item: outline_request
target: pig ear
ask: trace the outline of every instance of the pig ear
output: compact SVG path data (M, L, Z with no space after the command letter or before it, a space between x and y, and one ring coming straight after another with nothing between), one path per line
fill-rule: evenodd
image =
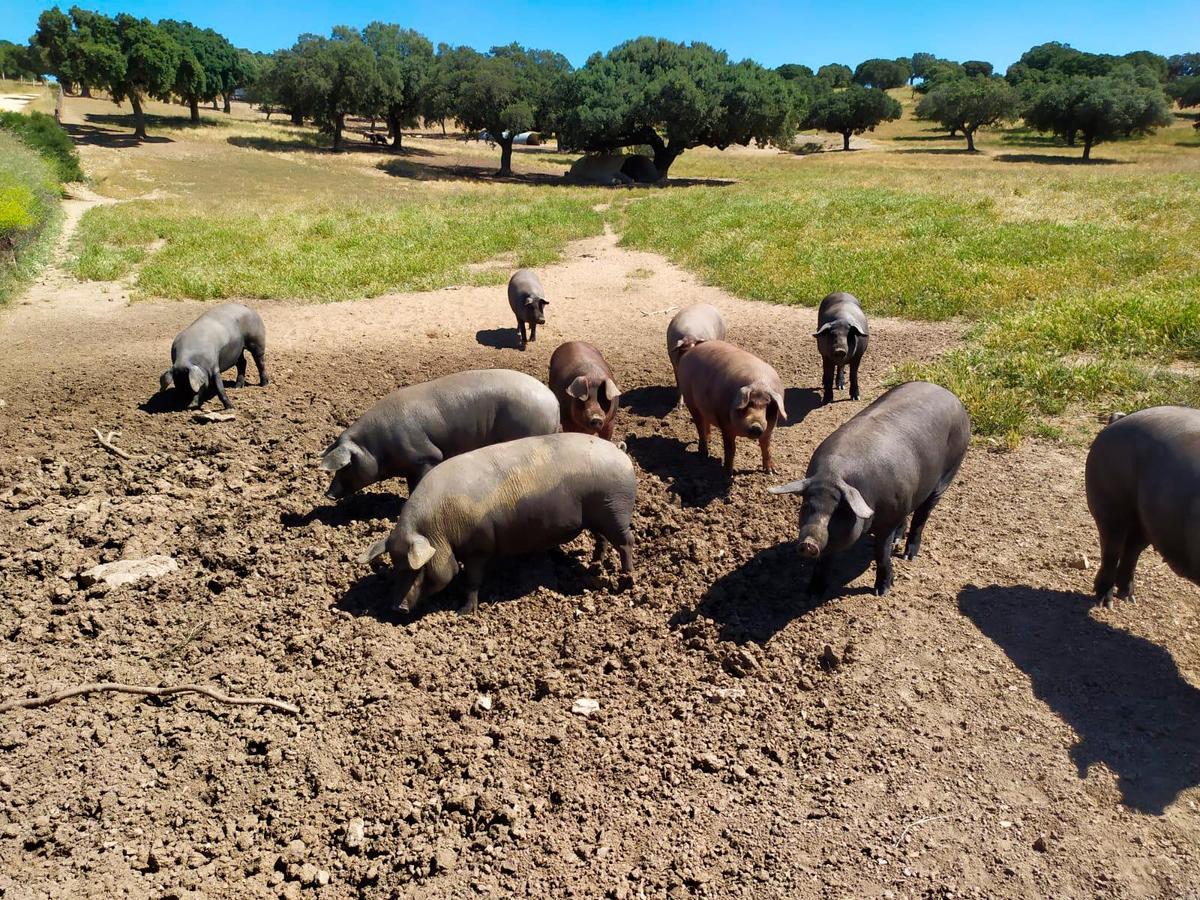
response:
M160 375L160 389L164 392L174 387L173 371L169 368Z
M833 322L827 322L818 329L813 335L815 337L833 328Z
M742 386L739 391L735 400L734 405L734 409L742 409L747 407L750 403L752 394L752 390L750 386Z
M867 336L867 332L864 328L860 328L857 324L851 323L849 326L850 330L860 337L864 337Z
M188 370L188 380L190 388L194 393L198 392L204 388L208 380L206 375L203 370L196 366L190 366Z
M802 493L810 486L812 479L806 478L801 480L795 481L782 485L769 487L768 492L774 494L779 494Z
M787 418L785 409L783 396L778 391L770 391L769 395L777 408L779 421L787 421Z
M621 391L613 379L610 378L605 380L604 385L605 394L610 402L614 402L621 396Z
M367 563L372 561L384 554L386 551L386 539L382 539L374 543L364 552L360 558L360 562Z
M324 471L335 472L346 466L351 462L352 454L350 446L347 443L333 446L324 456L321 463L321 467Z
M578 375L566 389L566 393L573 398L582 402L587 400L589 394L587 377Z
M874 510L867 504L859 491L848 483L842 482L840 486L843 496L850 508L859 519L869 519L874 515Z
M435 554L435 547L423 536L418 534L414 536L410 542L406 560L409 568L418 572Z

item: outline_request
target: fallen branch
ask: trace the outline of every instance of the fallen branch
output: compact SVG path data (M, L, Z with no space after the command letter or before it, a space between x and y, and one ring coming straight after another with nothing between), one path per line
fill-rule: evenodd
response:
M920 825L942 819L946 818L951 814L941 814L939 815L919 819L911 823L904 828L899 837L893 845L893 847L899 847L911 829Z
M681 307L677 306L672 306L659 310L651 311L639 310L644 317L649 317L647 316L664 314L678 310Z
M92 430L101 447L123 459L128 460L134 459L129 453L111 443L121 433L118 431L110 431L107 436L102 435L99 429L93 427Z
M109 692L151 696L166 696L181 693L197 693L223 704L245 706L265 706L291 714L299 714L300 708L292 704L267 698L253 697L227 696L205 686L192 684L162 687L154 687L107 682L87 684L63 690L50 695L10 701L0 705L0 713L22 708L32 708L51 705L73 697L99 692Z
M198 421L206 423L227 422L236 420L236 415L232 412L210 411L206 412L199 412L195 414L194 418Z

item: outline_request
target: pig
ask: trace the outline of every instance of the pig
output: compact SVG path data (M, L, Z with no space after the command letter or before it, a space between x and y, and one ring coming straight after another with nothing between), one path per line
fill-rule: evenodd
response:
M620 393L610 368L600 351L594 345L580 341L572 341L561 344L554 352L549 363L549 386L559 401L561 425L564 431L595 434L605 440L612 440Z
M370 408L324 451L320 467L333 475L325 497L338 501L371 484L393 477L405 477L411 494L425 474L446 459L484 446L531 436L551 434L559 429L557 400L547 387L531 376L509 369L464 371L395 390Z
M596 537L593 561L600 561L609 542L618 550L623 581L631 585L634 577L634 541L630 525L636 497L636 477L630 458L616 446L593 435L562 433L526 438L475 450L451 459L431 471L411 495L389 537L374 544L362 558L370 562L387 553L395 570L395 609L406 614L412 612L420 600L444 589L461 570L465 571L467 598L459 614L474 613L488 560L546 550L571 540L586 529Z
M1097 526L1101 550L1100 566L1093 585L1097 602L1111 608L1114 596L1134 602L1134 573L1140 554L1151 544L1176 574L1200 585L1200 457L1200 410L1175 406L1158 406L1115 417L1097 434L1085 462L1086 501Z
M836 430L818 446L811 459L804 479L768 489L773 494L799 493L804 498L799 517L799 549L802 556L817 560L808 590L813 596L824 594L832 556L852 546L865 532L874 534L876 571L874 594L884 596L893 584L892 554L910 513L913 517L904 549L898 554L908 561L917 558L927 518L958 472L970 440L970 420L959 398L945 388L926 382L909 382L893 388Z
M724 340L726 336L726 324L719 310L710 304L699 303L688 306L678 312L669 323L667 331L667 352L678 382L677 372L680 359L689 349L699 343L709 340Z
M182 396L189 398L188 409L199 408L214 392L226 409L233 407L224 389L221 372L236 364L237 374L234 386L240 388L245 385L246 350L252 355L259 374L259 384L265 387L270 383L264 360L266 337L265 326L258 313L239 303L225 303L208 310L175 337L171 347L171 366L160 375L160 386L162 393L174 389Z
M537 275L530 269L520 269L512 275L508 284L508 294L509 304L516 317L519 341L523 348L527 342L526 324L529 328L528 341L535 341L537 325L545 324L544 309L549 303Z
M736 436L748 437L759 442L763 471L774 473L770 450L770 440L777 421L786 420L782 384L775 369L754 355L722 340L706 340L689 348L679 362L677 377L682 397L697 428L700 454L707 458L709 429L715 424L722 433L724 449L724 468L727 476L732 476Z
M845 369L848 363L850 370L850 400L859 401L858 373L861 360L867 349L869 341L867 318L856 298L848 292L834 292L823 298L818 311L818 328L814 335L823 363L823 404L832 403L836 369L836 389L845 389Z

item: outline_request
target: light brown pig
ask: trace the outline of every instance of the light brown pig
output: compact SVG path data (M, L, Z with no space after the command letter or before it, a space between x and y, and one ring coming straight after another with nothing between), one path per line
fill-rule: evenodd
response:
M708 433L714 424L722 431L724 450L724 466L727 475L732 475L735 452L735 439L740 436L756 440L761 448L763 470L769 473L774 471L770 451L770 440L777 421L786 419L781 381L773 367L752 354L722 340L708 340L694 346L680 359L677 376L681 394L698 430L700 454L708 456Z
M549 363L549 385L559 402L561 424L564 431L597 435L605 440L611 440L619 401L620 392L609 366L600 351L592 344L581 341L572 341L561 344L554 352Z

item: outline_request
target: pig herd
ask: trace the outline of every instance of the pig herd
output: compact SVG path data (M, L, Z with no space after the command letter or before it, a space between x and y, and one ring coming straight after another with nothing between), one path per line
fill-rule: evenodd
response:
M392 564L395 608L408 614L422 599L445 589L461 572L467 593L461 612L474 612L489 560L548 549L589 531L594 537L597 562L610 544L618 555L623 585L634 580L634 538L631 528L637 486L634 465L613 436L621 392L615 374L599 349L584 341L568 341L553 351L546 384L518 371L494 369L461 372L395 390L362 414L322 453L321 466L332 477L325 495L336 502L380 480L403 477L410 493L392 532L362 556L373 565L386 555ZM870 534L874 543L876 595L885 595L893 584L893 557L915 559L929 515L956 476L970 443L970 417L956 396L936 384L909 381L884 393L825 439L813 453L804 478L768 490L773 494L800 494L798 550L814 562L808 592L819 596L827 590L832 557ZM1102 557L1094 588L1097 600L1110 606L1114 595L1133 600L1133 573L1140 553L1151 544L1178 574L1200 583L1200 509L1194 500L1200 481L1200 411L1178 407L1157 407L1114 418L1095 440L1086 463L1087 503L1099 529ZM707 457L711 429L721 432L725 476L731 478L738 437L758 443L764 472L774 473L770 442L777 423L787 419L784 386L773 366L727 339L727 322L711 304L696 304L679 311L667 328L666 347L681 402L696 426L700 454ZM228 302L206 312L175 338L160 384L194 409L214 395L230 408L220 372L236 365L236 388L245 385L246 352L254 359L262 386L269 384L265 361L266 331L260 315L243 305ZM869 323L856 297L839 291L821 302L814 335L823 366L823 402L829 403L849 372L849 398L859 400L859 369L869 343ZM507 290L521 345L535 340L549 302L535 272L520 269L510 280Z

